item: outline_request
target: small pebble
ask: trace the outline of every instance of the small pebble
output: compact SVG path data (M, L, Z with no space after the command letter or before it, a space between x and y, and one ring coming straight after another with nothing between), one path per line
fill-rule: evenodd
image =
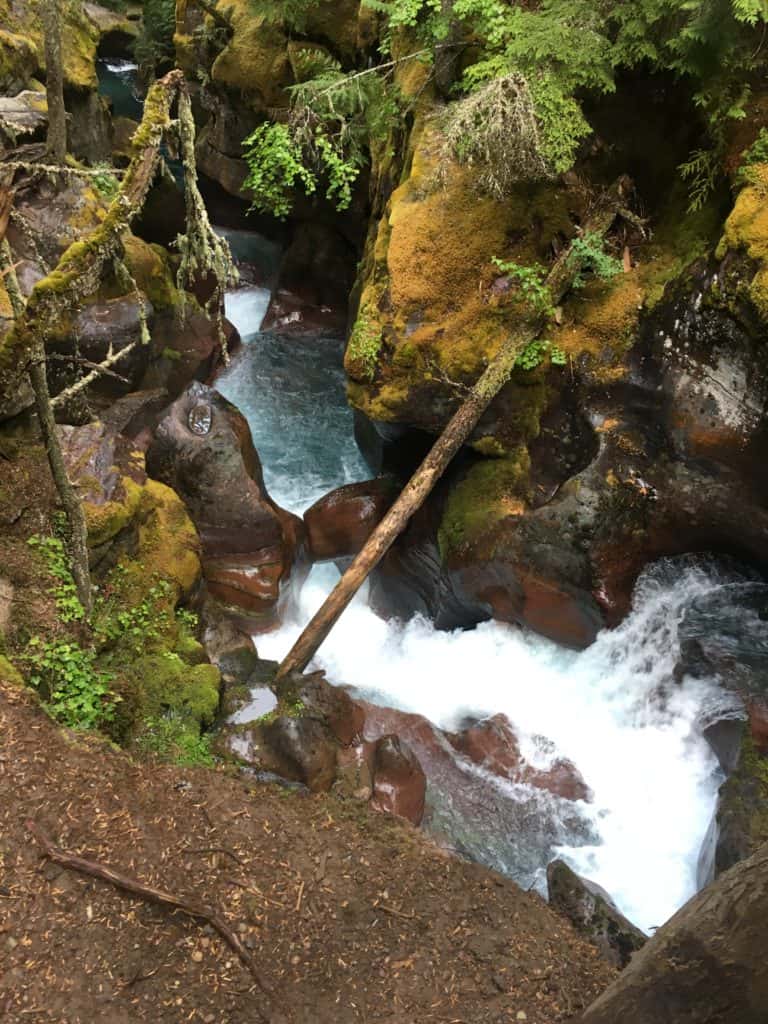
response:
M204 956L201 950L194 950L191 955L191 958L194 962L199 963L203 961Z
M527 1015L525 1011L521 1010L517 1012L516 1019L522 1021L528 1020L527 1019Z

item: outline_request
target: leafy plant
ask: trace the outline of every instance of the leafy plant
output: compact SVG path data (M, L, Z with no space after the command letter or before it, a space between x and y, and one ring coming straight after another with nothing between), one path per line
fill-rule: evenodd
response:
M302 149L286 125L281 124L262 124L243 141L243 156L249 168L242 187L252 194L252 208L260 212L270 213L279 218L285 218L292 208L292 195L297 185L301 185L308 195L315 193L317 184L315 174L304 164Z
M543 360L549 346L549 342L545 340L535 340L526 345L518 356L515 362L515 367L524 370L532 370L539 366Z
M94 638L100 646L119 643L121 647L137 655L143 653L148 643L159 638L167 624L164 620L170 615L167 605L172 588L167 580L159 579L150 587L142 601L130 607L122 607L120 577L118 572L117 582L103 592L98 598L94 614Z
M507 261L494 257L492 262L501 273L509 277L530 309L534 314L544 316L548 318L554 314L551 292L545 282L547 274L546 270L539 266L522 265L512 261Z
M559 346L546 339L538 339L529 343L518 356L515 362L515 367L519 369L528 370L536 369L541 364L548 352L552 366L565 366L567 357L563 349Z
M110 199L114 197L119 189L119 183L110 166L106 164L101 164L96 166L96 172L91 179L95 188L99 194L105 198Z
M29 681L40 693L48 711L56 720L69 727L79 729L96 729L113 718L118 697L110 692L111 676L94 668L95 652L84 649L74 642L45 642L34 636L29 642L22 658L29 671Z
M606 252L603 238L599 234L587 231L584 235L577 237L572 240L568 258L570 265L577 271L573 283L573 288L582 288L586 282L588 274L602 280L609 280L623 271L623 262Z
M196 724L184 716L173 712L166 715L148 720L141 734L137 739L136 746L141 753L153 755L164 761L183 766L192 766L215 767L215 761L211 748L211 740L207 734L201 734Z
M347 351L347 360L357 365L358 373L366 379L373 381L382 342L382 335L380 326L371 319L366 309L362 308L359 312L350 336Z
M28 540L28 545L39 552L49 573L56 581L49 591L55 598L58 613L62 622L66 623L83 620L86 615L79 599L64 544L57 536L47 536L33 535Z

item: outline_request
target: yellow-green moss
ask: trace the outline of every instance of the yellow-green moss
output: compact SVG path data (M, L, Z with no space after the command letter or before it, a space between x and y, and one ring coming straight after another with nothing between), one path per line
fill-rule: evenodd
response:
M768 164L757 164L750 167L750 183L742 189L737 198L732 211L725 224L724 233L718 249L718 256L722 258L728 250L741 251L756 263L755 273L749 285L749 296L762 317L768 319Z
M264 107L279 106L284 103L283 88L292 81L290 64L286 49L287 39L279 25L267 23L263 18L254 16L249 0L218 0L216 7L230 20L234 31L228 44L215 60L211 70L211 78L217 85L227 87L246 94L254 93Z
M159 655L149 655L138 659L126 672L140 696L141 717L152 719L170 711L190 717L201 724L210 724L217 710L219 701L220 673L215 666L208 664L189 666L175 653L170 652Z
M120 500L109 501L99 506L84 500L83 505L88 531L88 542L90 547L99 547L114 538L134 520L141 505L143 496L142 488L129 478L122 478L122 488L124 495Z
M11 662L4 656L0 654L0 682L10 685L17 686L24 686L24 679Z
M15 91L22 86L28 86L30 76L35 70L39 63L37 48L33 40L22 34L0 29L0 89L4 91ZM0 13L4 5L0 4ZM2 23L7 24L4 19Z
M446 415L460 394L453 385L473 383L508 336L517 316L505 297L490 287L498 274L491 262L497 256L525 263L536 261L556 237L574 233L569 209L577 200L551 185L523 186L504 204L476 191L473 170L447 158L437 122L421 117L411 135L412 157L409 175L392 196L387 210L369 237L361 271L360 290L366 340L376 338L377 344L368 344L369 358L361 359L360 330L352 332L344 364L351 379L350 401L372 418L435 428L438 424L419 421L419 407L428 415L435 407L435 396L442 390Z
M124 241L125 255L125 263L140 289L148 298L156 312L178 310L182 305L167 252L160 245L151 245L132 235L128 235Z
M508 457L484 460L475 463L459 482L453 485L445 505L438 533L438 542L442 558L446 559L450 554L481 536L496 522L509 516L520 515L524 512L530 462L527 449L522 448Z

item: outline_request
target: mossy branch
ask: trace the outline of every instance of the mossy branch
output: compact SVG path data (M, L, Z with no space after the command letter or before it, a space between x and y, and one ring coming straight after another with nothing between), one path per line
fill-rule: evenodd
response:
M23 316L17 319L12 329L0 343L0 385L27 367L37 346L43 343L51 327L67 312L99 288L105 266L121 253L123 235L142 208L160 160L160 146L163 135L170 123L170 109L183 82L182 71L174 70L153 85L147 96L142 121L134 137L134 157L127 170L120 188L109 208L103 222L88 237L69 246L52 272L34 286Z
M197 183L195 148L195 126L190 98L185 89L179 94L178 127L184 176L186 216L186 233L178 237L176 243L181 255L177 281L182 301L187 287L191 286L195 281L210 276L214 282L214 292L208 303L208 310L216 319L224 361L228 363L228 356L223 321L223 306L224 290L228 285L236 283L238 277L227 242L216 234L211 226L207 211Z

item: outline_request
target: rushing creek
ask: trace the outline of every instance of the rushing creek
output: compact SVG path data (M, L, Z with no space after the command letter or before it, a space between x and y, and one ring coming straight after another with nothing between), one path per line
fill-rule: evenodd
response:
M691 559L657 563L638 581L632 612L618 630L603 632L590 649L577 654L540 637L499 623L486 623L471 631L439 632L423 619L386 623L373 614L361 593L334 629L315 660L332 682L349 686L374 703L420 713L442 728L455 728L465 721L504 712L518 731L522 753L533 766L547 768L556 757L567 757L577 766L595 796L592 803L567 801L540 790L488 776L475 786L482 769L460 762L468 787L460 799L431 786L425 826L449 841L454 848L514 877L521 885L543 887L547 861L561 855L578 871L607 888L624 914L647 930L661 924L696 891L698 857L713 815L721 773L702 731L715 717L739 711L716 676L693 679L680 673L682 639L699 630L711 637L721 611L738 603L740 593L763 587L711 560ZM258 333L268 300L267 290L250 288L229 294L226 311L243 335L244 347L216 385L248 418L270 492L277 502L299 514L328 489L369 475L354 444L351 415L345 401L340 340L320 337L298 338ZM305 586L296 618L272 634L257 637L260 655L280 659L338 576L332 567L317 567Z
M722 775L702 730L716 718L741 712L715 672L685 675L684 646L690 639L723 653L731 671L766 677L768 629L764 618L767 586L715 561L691 558L652 565L637 583L632 611L618 630L603 632L587 651L567 651L538 636L498 623L486 623L471 631L439 632L423 619L387 623L372 614L361 591L321 648L316 661L334 683L347 685L374 703L422 714L441 728L452 729L469 720L504 712L517 730L522 754L535 767L546 768L559 756L575 763L594 795L591 803L567 801L525 784L509 784L452 754L464 783L459 791L430 785L424 826L459 851L515 878L522 886L544 889L546 865L555 855L565 858L577 871L602 885L629 918L647 931L661 924L696 891L699 855L712 819ZM293 337L259 332L270 298L268 289L248 286L227 295L227 314L242 334L244 345L216 385L247 416L271 496L282 506L299 514L331 488L370 476L353 440L352 416L345 399L341 339L315 336ZM280 659L339 576L333 566L316 567L303 590L296 616L276 632L256 638L261 656ZM100 84L120 114L139 117L140 104L133 91L135 67L127 62L102 62ZM252 233L226 231L236 257L257 266L259 280L270 280L279 256L275 248Z

